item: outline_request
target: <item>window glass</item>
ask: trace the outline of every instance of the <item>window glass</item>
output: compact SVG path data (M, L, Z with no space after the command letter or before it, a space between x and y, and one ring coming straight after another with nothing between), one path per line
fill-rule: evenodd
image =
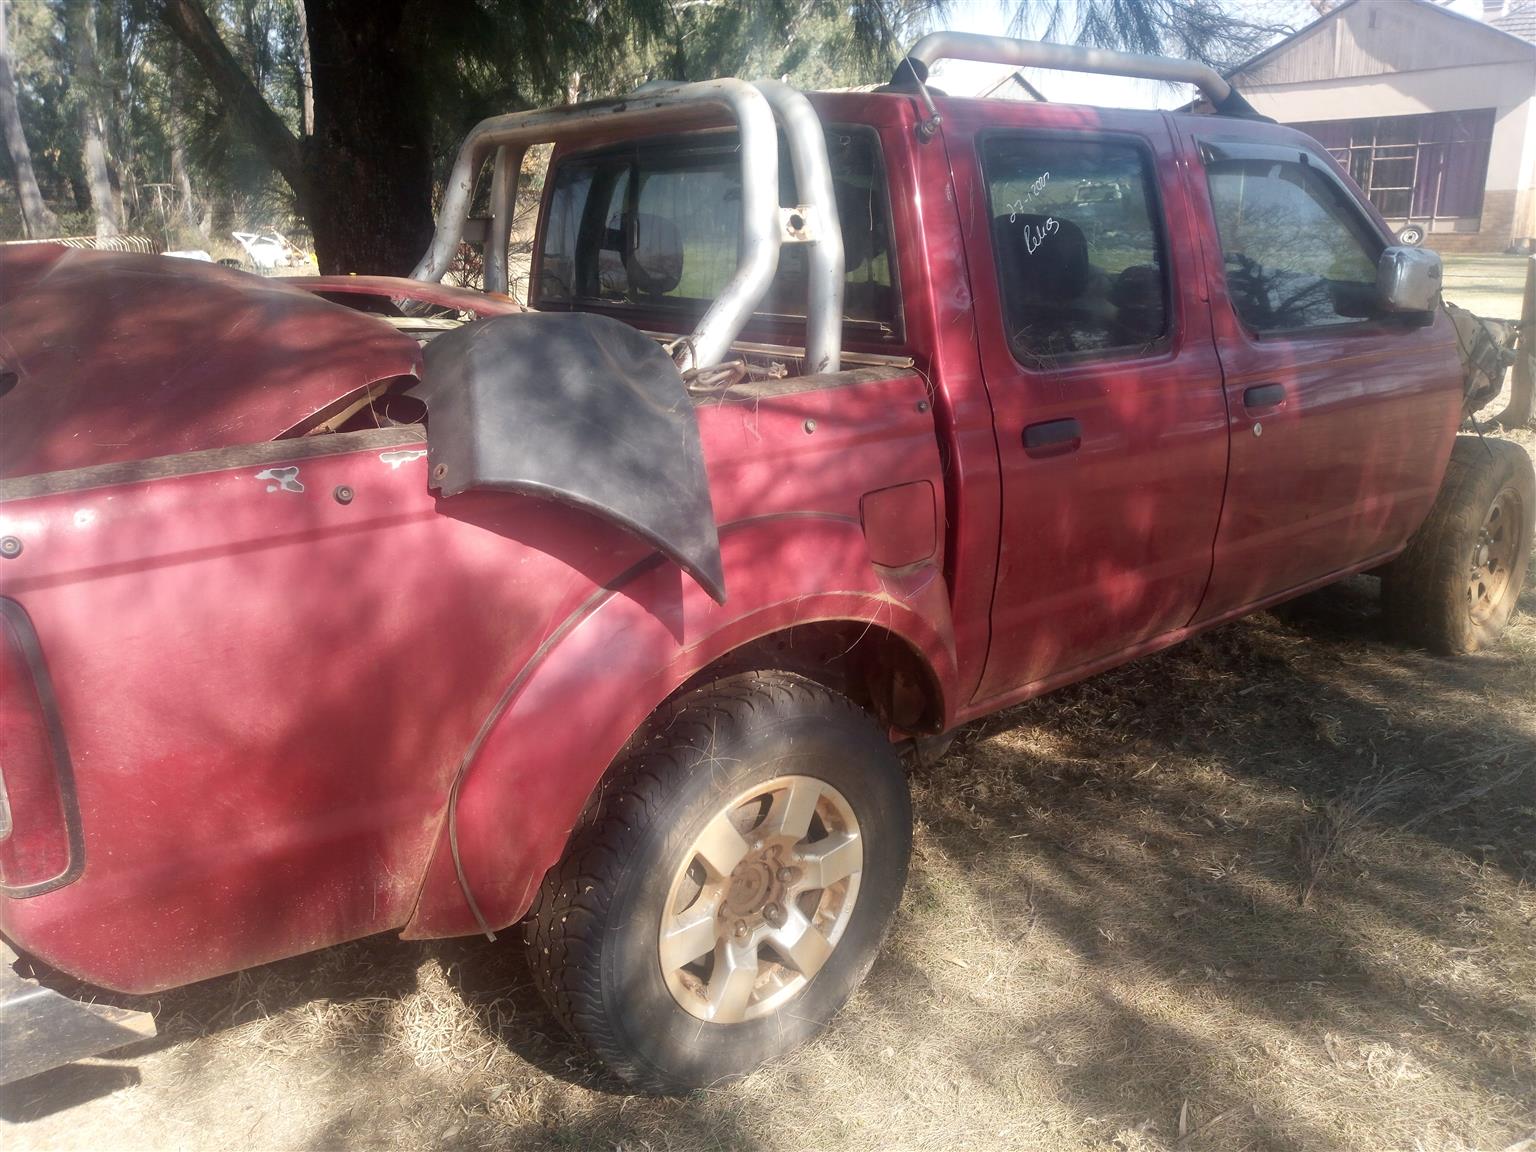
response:
M1133 144L997 135L984 139L981 152L990 202L991 227L1008 337L1015 356L1025 362L1047 361L1062 356L1146 349L1167 333L1167 280L1163 247L1147 163L1142 150Z
M1224 160L1206 166L1218 226L1229 293L1242 320L1259 332L1309 328L1357 321L1374 314L1377 258L1381 245L1330 179L1308 164L1264 160Z
M592 302L610 306L632 305L699 315L721 293L737 267L741 226L740 156L731 133L702 137L661 139L609 152L569 157L558 165L546 223L536 304L548 307ZM828 149L845 248L845 318L899 332L898 304L889 239L888 202L877 139L871 131L827 129ZM808 276L807 249L799 244L783 246L774 282L758 313L797 318L805 314ZM781 148L781 204L796 203L792 166Z

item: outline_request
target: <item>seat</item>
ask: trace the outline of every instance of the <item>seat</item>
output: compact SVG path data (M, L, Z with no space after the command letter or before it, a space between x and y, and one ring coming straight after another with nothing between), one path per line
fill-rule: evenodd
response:
M1007 212L994 218L992 227L995 257L1002 291L1009 338L1017 354L1027 357L1055 356L1090 349L1101 344L1108 329L1108 301L1091 290L1099 279L1089 261L1086 237L1076 224L1056 216Z

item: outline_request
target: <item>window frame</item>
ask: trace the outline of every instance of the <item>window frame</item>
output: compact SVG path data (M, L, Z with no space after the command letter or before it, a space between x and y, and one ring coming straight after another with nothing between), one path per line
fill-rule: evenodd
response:
M987 242L1003 341L1016 364L1029 372L1042 373L1098 362L1132 363L1165 357L1175 348L1182 315L1177 296L1166 207L1157 167L1157 153L1143 134L1119 130L1055 129L994 125L974 133L973 149L987 212ZM1027 360L1009 332L1009 315L1002 272L992 233L993 212L991 170L986 150L999 138L1059 143L1111 144L1132 149L1140 160L1147 194L1146 200L1161 268L1165 313L1164 332L1150 343L1038 356Z
M546 175L544 197L530 265L529 307L543 312L588 312L606 315L645 327L676 327L691 329L714 301L668 304L618 302L597 297L573 297L568 300L545 301L540 290L544 274L544 250L549 221L548 205L554 194L557 169L564 164L643 154L647 151L672 155L707 152L733 137L730 129L712 129L642 137L554 155ZM882 352L900 350L906 343L905 299L902 288L892 192L883 139L875 126L864 124L825 123L823 135L858 135L868 140L873 159L871 176L879 182L886 229L886 255L890 278L890 316L875 319L842 318L842 345L878 346ZM806 315L755 310L736 340L766 335L774 342L802 348L805 343ZM780 130L781 178L788 160ZM590 194L582 215L590 210Z
M1264 162L1304 165L1319 173L1341 203L1345 214L1360 233L1357 238L1376 242L1378 246L1372 259L1379 266L1381 252L1396 242L1362 206L1356 193L1337 169L1337 162L1325 151L1321 153L1300 143L1292 144L1265 143L1201 138L1196 141L1210 214L1210 224L1217 243L1217 267L1220 271L1222 287L1233 316L1249 339L1259 341L1378 333L1393 326L1390 314L1347 319L1335 324L1261 330L1254 327L1238 308L1228 280L1225 243L1221 233L1209 169L1214 162Z

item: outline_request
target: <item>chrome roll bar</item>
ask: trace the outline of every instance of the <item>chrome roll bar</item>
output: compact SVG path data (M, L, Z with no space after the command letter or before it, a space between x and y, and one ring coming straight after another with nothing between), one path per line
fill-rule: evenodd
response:
M941 59L956 59L1024 67L1033 67L1189 83L1196 85L1215 105L1226 101L1233 88L1215 69L1195 61L1011 38L939 30L920 38L907 55L927 67Z
M806 373L837 372L840 368L846 256L824 132L818 114L803 93L777 80L755 81L754 86L767 98L784 131L789 150L799 206L793 211L802 217L802 227L788 229L786 239L809 244L807 304Z
M493 148L497 154L492 193L494 216L486 240L487 288L505 292L507 278L505 253L522 154L535 143L578 143L611 135L616 129L696 126L699 106L714 105L732 114L739 132L742 173L741 253L735 274L704 314L682 352L680 367L706 367L719 363L767 291L777 267L782 228L778 198L778 151L774 112L768 98L754 86L735 78L651 88L625 98L507 114L485 120L472 129L461 145L447 184L432 243L410 276L416 280L440 282L462 240L478 171Z

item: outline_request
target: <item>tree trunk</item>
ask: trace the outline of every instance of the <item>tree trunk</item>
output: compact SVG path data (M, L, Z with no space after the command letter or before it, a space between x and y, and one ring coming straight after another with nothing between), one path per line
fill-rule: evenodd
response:
M205 244L210 240L208 231L198 216L192 184L186 162L179 115L173 114L171 126L170 151L171 174L176 199L175 212L188 226L196 230Z
M292 188L313 235L321 272L407 274L426 250L432 236L430 124L420 68L420 52L405 17L406 0L305 0L314 94L314 135L300 142L274 112L228 50L198 0L163 0L161 11L168 26L193 53L232 116Z
M294 4L297 17L301 67L300 81L302 101L302 133L306 138L314 134L314 107L313 68L311 54L307 12L303 0Z
M43 200L32 164L30 152L20 117L9 38L7 0L0 0L0 124L13 165L26 235L32 238L51 236L58 230L58 220Z
M70 43L75 70L74 81L80 94L78 116L84 166L93 210L96 217L96 235L99 239L118 234L121 226L114 195L114 181L109 164L106 139L102 84L97 57L96 0L74 0L64 6L67 37Z
M306 0L314 86L315 132L304 144L305 167L311 191L308 218L321 271L407 275L429 246L433 232L430 123L420 70L420 56L407 21L405 0Z
M133 100L122 19L115 0L98 0L97 22L98 37L104 28L107 37L105 47L98 41L98 71L102 77L101 91L106 95L99 105L109 175L112 182L116 219L120 227L124 227L140 208L132 145L132 134L124 131L117 112L133 107Z
M191 52L203 72L218 94L227 112L266 160L290 186L299 202L301 212L307 212L308 192L300 144L278 114L267 104L260 91L227 48L198 0L163 0L160 10L162 18L180 42Z
M176 199L176 213L192 228L196 229L205 246L210 240L208 221L199 217L185 152L185 126L181 110L183 103L182 69L183 65L181 45L176 43L171 46L173 73L171 77L171 97L169 111L169 144L171 173Z

